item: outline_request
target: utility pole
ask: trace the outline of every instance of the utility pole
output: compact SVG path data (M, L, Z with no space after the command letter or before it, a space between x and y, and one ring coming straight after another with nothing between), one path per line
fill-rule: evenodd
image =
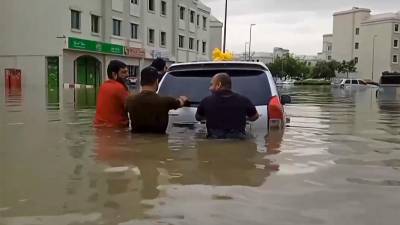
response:
M223 49L224 54L226 51L226 37L227 21L227 12L228 4L228 0L226 0L225 3L225 14L224 29L224 34Z

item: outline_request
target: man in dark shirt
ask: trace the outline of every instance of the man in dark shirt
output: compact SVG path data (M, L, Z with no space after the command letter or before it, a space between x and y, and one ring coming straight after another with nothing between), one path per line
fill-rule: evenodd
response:
M165 60L161 58L158 58L154 60L151 65L153 67L156 69L157 69L158 75L158 82L160 82L165 74L167 70L166 62Z
M168 125L169 119L169 110L176 109L183 107L188 98L183 96L176 99L169 97L161 97L156 92L158 89L158 71L153 67L147 67L141 71L141 82L142 90L139 94L129 97L127 101L127 110L129 114L131 122L132 132L137 133L149 133L164 134Z
M246 119L251 121L255 121L260 117L255 107L249 99L231 91L232 85L230 76L225 73L218 73L212 79L210 89L212 95L203 99L198 107L196 115L196 120L201 121L206 119L208 137L220 139L231 138L244 138L245 136Z

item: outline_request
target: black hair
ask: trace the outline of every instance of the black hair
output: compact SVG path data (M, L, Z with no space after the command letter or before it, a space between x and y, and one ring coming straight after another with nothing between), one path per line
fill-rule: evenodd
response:
M157 69L151 66L144 68L141 72L141 82L140 80L141 86L152 85L158 80L159 76Z
M158 71L163 71L166 65L166 61L165 60L161 58L158 58L154 60L151 65L153 67Z
M118 60L112 60L109 64L107 70L107 74L109 79L113 79L113 73L119 74L117 73L122 69L126 68L127 66L126 64Z

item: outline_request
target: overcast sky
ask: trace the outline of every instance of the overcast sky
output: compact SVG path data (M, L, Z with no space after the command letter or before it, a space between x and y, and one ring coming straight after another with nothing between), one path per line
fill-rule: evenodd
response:
M228 0L227 49L236 52L243 52L245 43L249 40L249 25L253 23L257 24L253 29L252 49L259 51L263 51L272 52L273 47L281 47L289 49L292 52L298 54L309 54L314 55L322 49L322 35L328 33L332 33L333 12L350 9L354 6L366 8L370 8L373 14L388 12L396 12L400 10L400 0ZM225 0L202 0L202 2L211 7L213 15L223 22L224 14Z

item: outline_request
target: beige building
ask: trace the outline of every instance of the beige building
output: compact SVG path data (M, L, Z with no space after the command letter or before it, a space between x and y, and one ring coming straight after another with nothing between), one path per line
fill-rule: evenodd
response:
M355 7L350 10L338 12L334 13L333 18L332 55L332 59L337 61L350 60L354 60L357 64L358 71L357 76L364 79L371 79L378 81L383 71L400 71L399 60L400 18L400 12L396 13L389 13L373 15L370 9L360 8ZM324 36L323 53L319 56L329 58L325 48L329 45L329 36Z
M322 52L318 53L318 59L321 60L328 61L332 60L332 56L333 42L333 35L331 34L326 34L324 35L323 36L323 47Z
M211 15L211 9L197 0L44 0L27 1L23 0L2 0L0 10L0 75L7 68L22 69L22 86L49 86L56 88L78 84L88 86L95 86L106 80L106 68L109 61L115 59L123 60L129 67L130 76L137 76L141 68L150 64L154 58L161 57L172 63L193 61L210 60L212 52L211 47L221 47L222 24ZM1 75L0 85L4 86L4 75Z

